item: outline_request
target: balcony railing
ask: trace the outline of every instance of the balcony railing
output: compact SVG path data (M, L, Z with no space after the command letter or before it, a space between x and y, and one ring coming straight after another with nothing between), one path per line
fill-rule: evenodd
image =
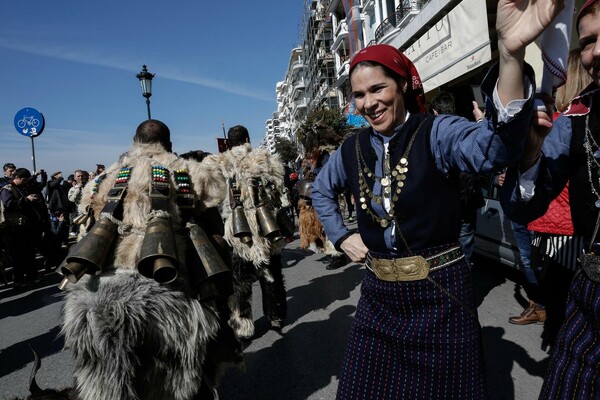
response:
M348 25L346 20L341 20L338 26L334 35L334 40L330 48L334 50L334 51L338 49L340 45L348 36L349 35L348 30Z
M297 60L293 62L290 69L291 69L292 73L294 73L303 68L304 67L304 63L300 60Z
M375 39L377 42L387 34L397 28L402 26L407 16L417 14L429 0L403 0L402 4L399 5L394 13L388 16L378 27L375 32Z
M306 99L303 99L293 102L294 109L306 108L307 104L307 103Z

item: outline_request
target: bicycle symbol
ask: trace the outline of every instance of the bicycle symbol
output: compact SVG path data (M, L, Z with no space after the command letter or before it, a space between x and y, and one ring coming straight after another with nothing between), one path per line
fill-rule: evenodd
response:
M22 119L17 122L17 124L19 128L23 128L27 125L33 127L33 128L37 128L40 122L40 121L32 116L24 116Z

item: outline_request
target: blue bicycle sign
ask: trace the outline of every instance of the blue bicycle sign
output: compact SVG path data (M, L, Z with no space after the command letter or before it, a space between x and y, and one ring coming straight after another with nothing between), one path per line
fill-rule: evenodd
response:
M34 108L27 107L18 111L15 116L14 121L14 125L17 131L22 135L33 138L39 136L42 132L44 128L45 123L43 115L39 111Z
M37 128L39 125L39 120L37 119L32 116L24 116L22 119L17 122L18 127L22 129L26 127L27 126L33 128Z

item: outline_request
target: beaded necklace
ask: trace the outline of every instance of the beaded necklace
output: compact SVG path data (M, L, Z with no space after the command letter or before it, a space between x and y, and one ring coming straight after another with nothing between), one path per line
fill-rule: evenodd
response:
M423 120L412 134L408 145L404 153L397 164L392 169L390 165L390 157L387 150L384 151L383 172L383 176L377 176L368 166L364 159L360 148L359 135L356 135L356 141L355 146L358 165L359 200L361 209L365 210L370 217L383 228L387 228L395 218L395 205L399 198L398 196L402 191L408 170L408 161L409 153L415 140L418 131L425 120ZM371 207L371 200L379 204L384 204L384 199L388 199L391 203L389 209L384 217L380 217ZM372 193L377 179L383 188L383 196Z
M589 128L589 112L586 116L585 127L585 132L584 147L587 157L588 180L592 191L596 198L595 207L600 209L600 195L594 185L592 169L598 174L598 170L600 167L600 149ZM598 176L598 185L600 188L600 176ZM597 149L593 151L593 145Z

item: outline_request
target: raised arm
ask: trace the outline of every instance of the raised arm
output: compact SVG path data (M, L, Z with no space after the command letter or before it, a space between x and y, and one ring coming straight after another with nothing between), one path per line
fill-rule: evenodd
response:
M498 2L496 27L498 34L499 68L498 94L502 104L506 106L512 100L524 98L523 75L523 66L526 46L533 42L553 20L564 7L564 0L502 0Z

